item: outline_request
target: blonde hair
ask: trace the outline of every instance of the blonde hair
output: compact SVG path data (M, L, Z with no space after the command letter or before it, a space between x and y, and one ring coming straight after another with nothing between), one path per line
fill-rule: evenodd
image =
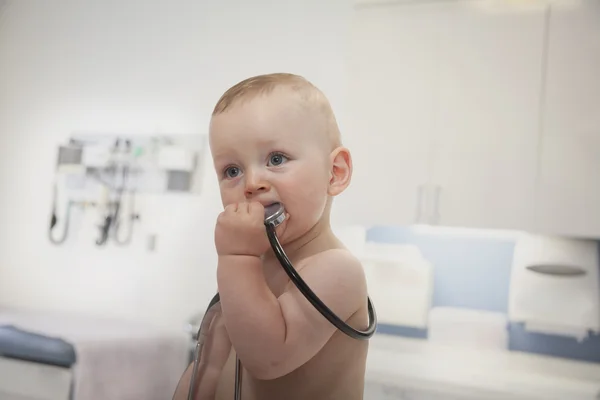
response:
M285 88L289 89L296 94L307 104L323 114L326 119L326 126L327 134L331 139L334 147L341 145L341 137L339 129L334 113L328 100L322 91L305 78L301 76L289 73L272 73L270 74L258 75L243 80L226 90L217 102L213 110L212 116L216 116L225 112L234 105L254 98L261 95L269 95L277 88Z

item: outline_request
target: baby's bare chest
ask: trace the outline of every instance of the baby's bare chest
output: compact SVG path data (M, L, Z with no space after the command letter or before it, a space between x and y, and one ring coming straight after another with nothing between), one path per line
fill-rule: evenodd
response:
M364 368L366 352L359 347L355 346L344 352L339 343L330 343L315 357L304 365L287 375L276 379L266 381L254 379L247 371L242 370L241 384L242 400L307 400L362 400L364 388ZM236 356L232 350L220 377L215 400L234 400Z

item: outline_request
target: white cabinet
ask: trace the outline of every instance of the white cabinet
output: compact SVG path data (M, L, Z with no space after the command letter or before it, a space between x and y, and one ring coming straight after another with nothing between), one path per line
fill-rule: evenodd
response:
M359 8L356 13L349 66L351 131L343 133L355 159L354 180L349 190L338 199L335 207L346 223L403 225L421 223L486 228L529 229L532 225L537 150L544 8L540 5L531 7L524 13L500 2L494 10L481 9L482 2L476 0L418 4L400 4Z
M600 89L600 2L596 0L538 2L472 1L391 4L357 8L349 64L349 130L343 135L354 156L355 166L353 182L347 193L339 197L335 209L344 223L403 225L419 223L479 228L514 229L561 235L600 237Z
M437 38L435 13L437 8L431 6L409 7L399 6L364 8L357 12L354 22L349 65L349 114L346 119L350 122L348 130L343 133L344 144L350 148L353 157L354 169L352 182L348 190L336 199L332 219L338 216L342 224L410 224L419 221L425 214L423 203L429 173L431 137L434 131L433 111L435 107L436 64L435 53Z
M576 2L554 2L550 12L543 126L543 134L540 145L540 175L537 195L536 220L536 230L546 233L588 237L600 237L600 27L600 3L596 0L583 0Z
M483 10L474 2L455 2L447 7L448 12L441 26L438 62L438 80L436 122L436 133L431 180L437 217L433 222L440 225L506 229L530 229L533 225L534 193L536 176L541 77L540 65L544 26L544 9L541 4L524 12L509 2L495 4L494 9Z

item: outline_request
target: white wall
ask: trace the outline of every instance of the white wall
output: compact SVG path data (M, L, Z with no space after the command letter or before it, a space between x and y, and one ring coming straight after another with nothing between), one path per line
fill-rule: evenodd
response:
M0 304L39 309L67 310L137 319L171 326L183 323L192 313L202 310L216 289L213 237L214 219L221 208L210 160L207 164L204 194L200 197L174 197L140 200L142 219L130 248L98 248L93 245L95 229L86 218L73 222L78 234L66 246L51 246L47 236L56 146L74 131L205 134L210 113L218 97L228 86L249 75L277 71L302 73L322 88L330 97L343 125L344 74L343 57L351 8L350 0L246 1L218 0L204 1L39 1L9 0L0 14L0 254ZM158 251L146 252L143 240L158 226Z

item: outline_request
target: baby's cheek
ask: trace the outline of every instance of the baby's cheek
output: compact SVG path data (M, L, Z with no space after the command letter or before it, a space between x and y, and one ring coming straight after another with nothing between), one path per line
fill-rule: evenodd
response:
M232 186L231 182L225 181L223 181L219 183L219 187L221 198L224 204L226 204L230 203L234 201L233 199L236 197L235 188L233 187Z
M303 210L306 215L305 217L313 223L316 223L322 213L326 203L327 197L327 193L326 186L317 182L313 179L307 179L301 186L297 188L297 192L298 196L296 201L299 207Z
M221 190L221 198L223 207L224 207L229 204L231 204L237 201L236 196L229 190Z

